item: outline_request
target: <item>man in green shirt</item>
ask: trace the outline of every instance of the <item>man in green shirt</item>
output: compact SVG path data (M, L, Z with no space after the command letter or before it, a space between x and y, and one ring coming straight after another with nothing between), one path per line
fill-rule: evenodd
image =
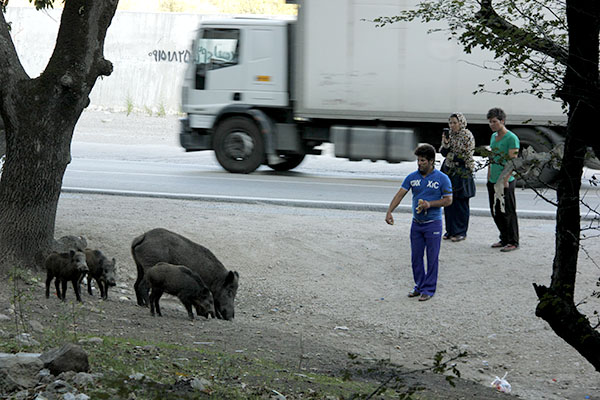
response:
M517 222L515 191L516 181L512 174L508 174L503 178L503 203L495 193L495 187L508 160L517 157L520 145L518 137L505 127L506 114L501 108L493 108L488 111L487 116L490 128L493 132L490 144L492 152L489 165L487 186L489 198L490 210L499 232L499 241L493 244L491 248L499 248L503 252L509 252L518 249L519 243L518 220Z

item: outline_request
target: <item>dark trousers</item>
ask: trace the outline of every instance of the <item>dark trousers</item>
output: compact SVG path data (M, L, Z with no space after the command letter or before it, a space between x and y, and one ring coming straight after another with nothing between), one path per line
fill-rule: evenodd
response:
M498 200L494 205L494 184L490 182L487 182L487 187L491 214L498 229L500 234L500 242L504 245L511 244L517 246L519 245L519 241L518 222L516 212L516 202L515 195L516 179L509 183L509 187L504 189L504 212L502 212L500 203Z
M467 234L470 213L469 198L453 198L452 204L444 208L444 212L446 232L448 236L466 236Z

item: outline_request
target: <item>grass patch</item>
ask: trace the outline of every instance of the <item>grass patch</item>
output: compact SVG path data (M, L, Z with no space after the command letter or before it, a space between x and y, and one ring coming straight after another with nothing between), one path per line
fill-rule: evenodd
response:
M345 375L339 377L293 370L266 359L253 357L248 355L167 343L134 340L125 338L103 337L103 343L85 341L90 335L81 335L82 345L88 354L91 372L104 374L93 386L81 390L93 399L129 399L133 398L156 399L172 398L189 399L215 398L222 399L262 399L281 394L288 399L365 399L378 388L379 382L363 380L354 380ZM49 330L39 339L40 346L25 348L15 345L12 340L0 343L0 351L9 352L21 351L38 352L61 345L56 341L63 326L54 331ZM415 399L404 390L398 391L387 388L377 394L376 399ZM205 383L204 388L192 388L189 382L195 378Z

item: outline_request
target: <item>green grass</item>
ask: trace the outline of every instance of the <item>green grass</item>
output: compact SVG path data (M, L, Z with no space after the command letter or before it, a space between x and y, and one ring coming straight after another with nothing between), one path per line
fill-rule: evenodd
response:
M91 373L101 372L105 375L97 381L95 385L81 390L93 399L124 399L133 398L156 399L170 398L189 399L215 398L220 399L253 399L270 398L278 392L290 399L302 398L307 399L363 399L378 388L378 382L358 380L294 370L266 359L206 349L167 343L133 340L125 338L103 337L103 343L83 343L82 345L88 354ZM25 348L9 341L0 342L0 351L7 352L23 351L38 352L60 345L59 340L65 326L58 326L56 330L47 330L43 336L35 338L41 342L41 346ZM189 380L193 378L202 378L211 382L204 391L190 390L188 384L176 384L182 380ZM412 399L388 388L383 394L378 394L377 399ZM140 380L128 378L137 372L148 378Z
M128 116L132 113L134 109L134 105L133 100L129 94L126 98L126 115Z

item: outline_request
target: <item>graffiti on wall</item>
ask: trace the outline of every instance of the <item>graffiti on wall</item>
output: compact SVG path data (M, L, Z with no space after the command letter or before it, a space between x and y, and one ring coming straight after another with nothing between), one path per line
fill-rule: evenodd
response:
M150 57L156 62L164 62L185 63L189 63L192 61L191 52L188 50L181 50L183 51L173 50L174 51L156 49L149 52L148 55Z
M172 50L174 51L166 50L156 49L148 52L148 55L153 61L158 62L183 63L190 63L193 61L191 52L188 50ZM204 47L200 47L198 50L198 63L209 63L212 59L216 59L228 62L234 61L236 54L234 51L224 51L214 46L213 52Z

